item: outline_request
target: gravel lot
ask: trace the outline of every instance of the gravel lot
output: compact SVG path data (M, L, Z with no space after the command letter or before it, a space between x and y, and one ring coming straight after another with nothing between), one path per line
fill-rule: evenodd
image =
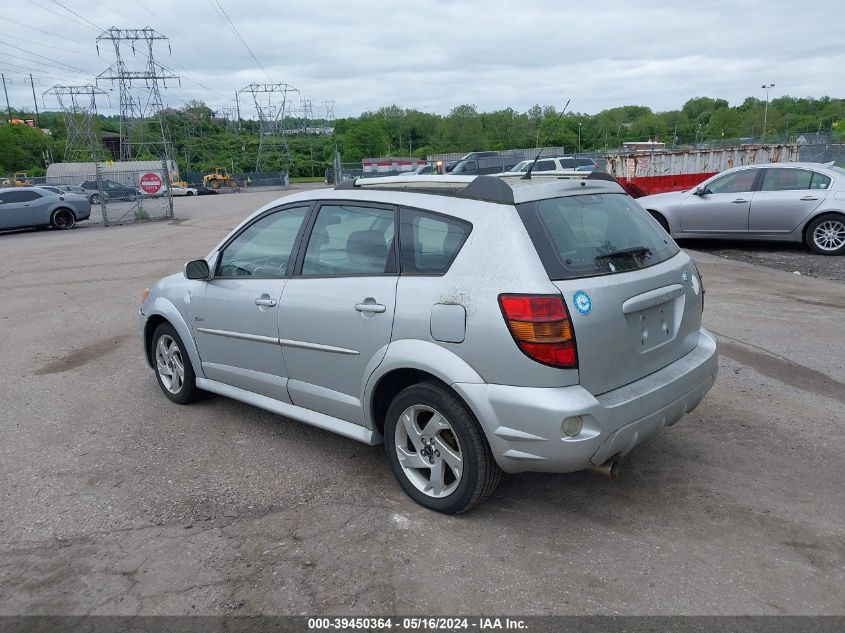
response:
M463 517L446 517L419 508L399 490L378 447L370 447L213 395L192 406L178 407L164 398L143 358L135 332L140 289L205 252L244 216L279 193L176 199L176 221L0 235L3 266L0 275L0 394L0 614L481 614L845 614L845 491L840 463L845 447L845 286L840 283L757 266L714 252L694 252L708 287L705 322L722 341L721 376L701 407L623 460L621 479L612 482L590 474L509 476L489 502Z
M845 256L824 256L811 252L803 245L795 243L773 243L749 241L699 240L681 240L680 245L684 248L708 253L718 257L746 262L793 273L797 272L805 276L844 282L845 278Z

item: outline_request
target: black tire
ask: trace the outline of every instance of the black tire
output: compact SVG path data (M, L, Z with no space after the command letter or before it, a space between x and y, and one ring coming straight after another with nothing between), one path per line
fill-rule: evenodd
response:
M669 228L668 222L664 216L658 212L649 209L649 214L657 221L666 232L666 233L671 235Z
M471 411L455 394L445 387L435 382L424 382L406 388L393 399L386 414L384 441L388 461L401 487L417 503L429 509L446 514L457 514L467 511L490 496L499 483L502 472L493 457L483 432ZM433 409L447 420L456 437L462 459L462 474L455 490L444 497L429 496L414 485L400 464L396 446L396 432L400 417L408 408L414 406L421 406Z
M191 362L182 339L170 323L165 322L159 325L154 332L151 342L150 352L157 381L164 395L174 402L180 404L187 404L196 400L199 396L199 390L196 386L195 375ZM157 348L161 337L167 337L174 342L178 349L179 358L184 366L184 376L180 388L174 392L165 383L158 367L157 356Z
M221 184L219 180L210 180L208 184L209 187L213 190L218 190L221 186Z
M822 214L809 223L805 232L805 244L812 251L819 254L832 256L845 254L845 216L835 213ZM826 232L825 228L829 229L829 239L843 242L837 247L829 242L827 248L818 242L825 239L821 236L816 234L817 230L823 233Z
M138 195L135 193L131 193L126 196L126 200L132 202L133 202L137 199Z
M67 208L58 208L51 214L51 226L56 229L61 230L69 230L75 225L76 219L72 211Z
M189 191L185 195L189 197L194 195L193 192Z
M99 204L100 202L100 195L98 194L92 194L90 198L90 204Z

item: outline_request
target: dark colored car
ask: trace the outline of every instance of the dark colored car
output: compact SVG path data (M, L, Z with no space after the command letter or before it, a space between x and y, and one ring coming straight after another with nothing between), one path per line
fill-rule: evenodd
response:
M203 195L214 195L218 194L218 190L211 189L201 184L189 184L188 187L196 190L196 195L200 196Z
M121 200L132 201L136 200L139 194L138 189L124 185L112 180L101 180L102 189L106 194L108 200ZM85 181L79 186L87 191L99 192L96 181ZM96 200L90 201L95 204L99 202L99 195Z

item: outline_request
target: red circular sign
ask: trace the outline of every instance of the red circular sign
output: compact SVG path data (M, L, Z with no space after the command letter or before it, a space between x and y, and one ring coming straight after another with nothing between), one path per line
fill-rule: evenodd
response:
M158 193L162 186L162 181L159 175L152 173L145 173L140 180L140 187L145 193L152 194Z

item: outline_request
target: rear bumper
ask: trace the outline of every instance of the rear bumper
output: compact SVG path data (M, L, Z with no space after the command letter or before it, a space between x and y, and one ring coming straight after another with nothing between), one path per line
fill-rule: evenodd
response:
M697 346L682 358L650 375L617 389L595 397L580 386L553 388L535 388L488 384L456 383L452 386L472 408L483 428L496 461L505 472L573 472L601 464L611 457L623 455L665 427L675 424L684 414L693 410L713 385L718 372L718 353L715 338L702 328ZM569 416L582 416L583 431L573 438L563 435L562 421Z

